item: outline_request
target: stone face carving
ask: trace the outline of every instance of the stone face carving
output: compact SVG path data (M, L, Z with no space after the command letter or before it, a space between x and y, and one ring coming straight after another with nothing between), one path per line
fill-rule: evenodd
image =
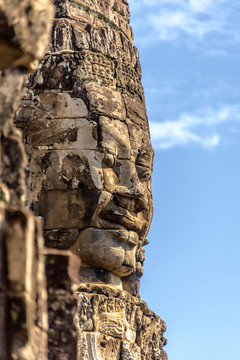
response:
M28 180L29 196L28 200L36 215L43 216L46 246L71 250L80 256L83 268L102 269L110 272L110 282L122 286L133 294L137 296L144 257L142 246L146 243L146 237L152 217L152 200L150 184L153 153L150 141L148 124L141 81L141 72L137 51L132 44L132 32L128 24L129 18L128 4L124 1L75 1L55 1L57 17L53 26L52 39L47 52L38 70L29 82L28 89L17 117L17 123L25 129L26 148L30 159ZM122 282L116 278L122 278Z
M16 117L16 122L23 131L29 162L27 170L28 202L34 213L44 218L44 234L46 247L64 251L70 250L81 259L81 267L78 273L79 278L73 287L65 280L66 262L49 255L46 266L48 290L48 309L49 321L48 344L49 358L88 360L166 360L164 331L165 323L149 309L138 295L140 278L143 273L144 251L143 246L147 244L146 236L150 225L152 214L151 174L153 157L141 78L141 70L137 51L133 44L132 30L129 24L129 11L127 0L55 0L56 12L51 41L37 71L29 79L21 105ZM54 277L59 269L65 287L54 285ZM61 328L61 324L70 328L69 344ZM71 326L71 317L74 313L75 331Z

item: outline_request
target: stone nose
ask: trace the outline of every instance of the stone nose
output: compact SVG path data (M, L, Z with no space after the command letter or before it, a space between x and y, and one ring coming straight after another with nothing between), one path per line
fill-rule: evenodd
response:
M145 198L144 188L140 182L137 184L134 185L136 186L129 187L117 185L113 193L115 203L127 209L136 213L140 212L147 208L147 201Z
M140 181L138 176L137 171L135 164L135 159L134 162L131 158L131 161L122 161L121 164L121 170L119 176L119 181L116 185L114 190L114 194L132 198L136 198L138 199L144 196L144 188Z
M139 182L132 186L116 185L115 189L113 193L115 195L117 195L131 198L136 199L142 198L144 195L144 189L141 183Z

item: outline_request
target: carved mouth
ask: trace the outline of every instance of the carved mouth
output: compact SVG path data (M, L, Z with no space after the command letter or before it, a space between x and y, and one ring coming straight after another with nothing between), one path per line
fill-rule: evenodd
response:
M122 267L123 275L121 276L127 275L127 276L131 274L134 270L134 269L133 267L128 265L124 263L123 262Z

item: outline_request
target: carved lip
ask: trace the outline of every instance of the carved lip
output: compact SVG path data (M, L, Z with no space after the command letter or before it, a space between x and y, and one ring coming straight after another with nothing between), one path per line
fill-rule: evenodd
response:
M122 265L122 271L124 271L124 275L123 273L122 276L127 276L133 273L134 269L135 270L133 266L128 265L124 263Z

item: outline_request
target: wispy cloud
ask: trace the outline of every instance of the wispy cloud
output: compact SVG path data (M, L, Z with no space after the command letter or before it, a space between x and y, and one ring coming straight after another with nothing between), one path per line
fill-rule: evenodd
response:
M225 55L225 52L219 50L221 44L232 43L240 40L240 28L239 24L240 4L238 1L221 0L136 0L129 0L130 4L136 11L144 11L145 17L143 26L148 27L151 37L145 36L141 39L142 42L157 41L176 41L174 40L189 42L193 45L195 40L203 42L207 41L211 42L214 38L215 43L219 44L219 49L212 49L211 55Z
M184 146L194 144L199 145L205 148L213 148L219 145L221 140L222 140L221 129L224 125L236 123L240 121L240 105L222 105L217 109L207 108L198 112L197 114L182 113L178 119L174 121L168 120L164 122L151 122L150 124L152 144L153 143L154 148L167 149L177 146Z
M165 9L158 14L153 15L149 15L149 21L152 25L157 33L159 39L164 41L169 40L175 39L183 35L187 36L201 40L207 35L213 33L222 33L222 25L220 21L215 17L207 17L206 13L201 15L201 17L196 17L196 13L188 9L172 11Z

